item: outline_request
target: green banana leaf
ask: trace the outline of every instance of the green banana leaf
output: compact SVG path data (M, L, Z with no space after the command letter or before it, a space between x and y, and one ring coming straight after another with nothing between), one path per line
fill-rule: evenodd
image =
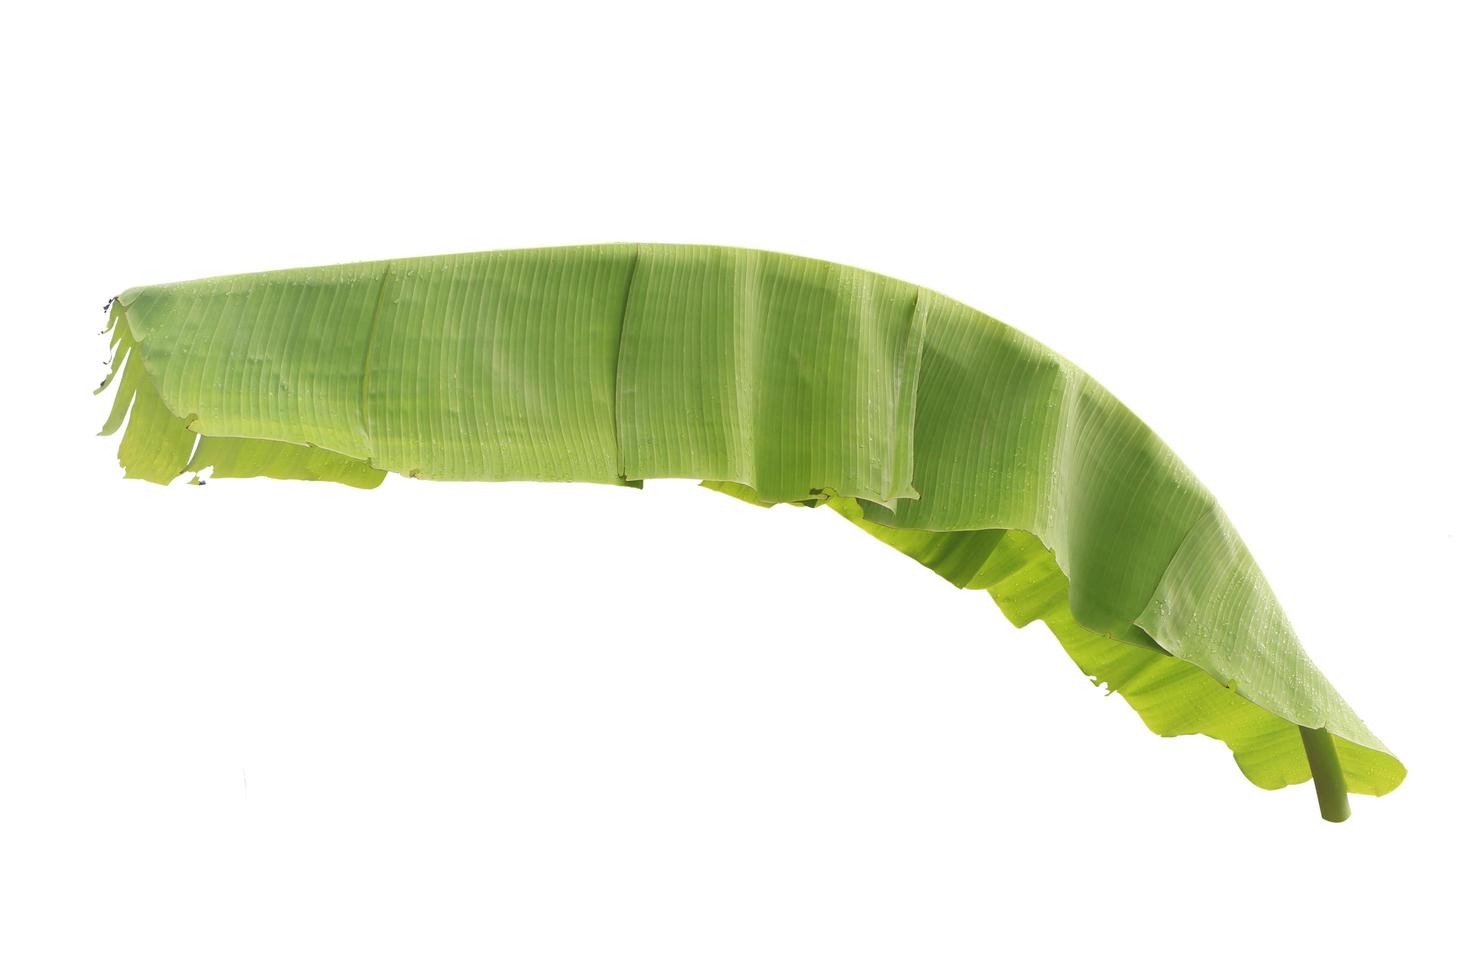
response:
M1406 771L1309 661L1258 568L1215 500L1148 427L1076 366L1020 332L943 295L866 271L788 255L719 247L628 244L481 253L290 270L129 289L111 307L115 401L104 435L127 423L118 454L127 476L165 484L185 472L330 481L372 488L390 471L422 479L571 481L635 485L649 478L692 478L753 503L823 505L962 588L987 590L1013 624L1044 621L1087 677L1119 693L1158 735L1204 734L1224 741L1250 781L1269 790L1315 778L1324 817L1346 818L1346 792L1381 795L1398 786Z

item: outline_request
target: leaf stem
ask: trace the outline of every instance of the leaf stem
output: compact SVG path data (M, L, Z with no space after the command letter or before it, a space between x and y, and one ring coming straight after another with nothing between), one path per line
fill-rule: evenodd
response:
M1314 782L1322 818L1331 822L1344 822L1350 815L1346 783L1332 736L1324 729L1310 729L1299 725L1303 743Z

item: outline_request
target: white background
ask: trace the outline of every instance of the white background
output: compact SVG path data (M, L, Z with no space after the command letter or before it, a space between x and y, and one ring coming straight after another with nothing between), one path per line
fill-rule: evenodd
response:
M968 5L349 5L22 5L3 14L3 646L0 656L0 973L7 977L968 977L1463 976L1466 909L1466 578L1467 32L1453 4ZM1040 625L1015 632L982 593L961 593L823 511L755 509L679 482L632 491L583 486L387 484L377 492L252 480L163 488L122 480L101 424L102 301L132 284L349 260L605 240L743 244L830 258L922 283L1007 320L1080 363L1151 423L1225 503L1320 665L1411 771L1401 790L1381 800L1357 797L1347 825L1322 823L1310 788L1255 790L1217 742L1152 737L1126 705L1089 685Z

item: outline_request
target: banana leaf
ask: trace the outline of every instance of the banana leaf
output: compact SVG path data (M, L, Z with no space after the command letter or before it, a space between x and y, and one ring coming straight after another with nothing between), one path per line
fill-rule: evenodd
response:
M1323 817L1346 819L1346 792L1382 795L1400 784L1406 772L1308 659L1265 579L1216 501L1148 427L1078 367L1016 330L936 292L854 268L782 254L720 247L618 244L392 260L224 277L128 289L110 307L115 402L104 435L127 423L118 454L126 476L165 484L184 473L331 481L370 489L390 472L434 480L573 481L636 486L651 478L690 478L755 504L824 506L960 587L987 590L1014 625L1044 622L1087 677L1118 692L1159 735L1203 734L1226 742L1247 779L1268 790L1315 779Z

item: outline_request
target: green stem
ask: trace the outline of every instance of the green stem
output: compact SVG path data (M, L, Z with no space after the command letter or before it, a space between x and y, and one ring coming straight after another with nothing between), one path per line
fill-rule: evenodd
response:
M1339 822L1347 820L1350 815L1346 783L1332 736L1324 729L1311 729L1299 726L1307 758L1314 782L1322 818L1328 821Z

